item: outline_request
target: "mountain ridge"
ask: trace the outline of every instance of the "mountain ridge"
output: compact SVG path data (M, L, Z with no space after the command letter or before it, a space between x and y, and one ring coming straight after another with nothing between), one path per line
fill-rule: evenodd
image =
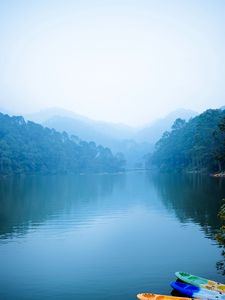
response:
M101 144L111 149L113 153L121 152L124 154L130 168L138 166L140 167L144 167L144 158L148 153L153 151L155 142L160 138L164 131L169 130L177 118L183 118L187 119L192 116L197 115L197 113L189 110L181 109L172 112L165 117L157 120L154 122L143 128L134 128L124 124L118 123L113 123L93 120L64 109L56 108L50 108L52 109L43 110L32 115L26 115L26 118L37 122L38 120L44 126L55 129L60 132L64 131L71 135L75 135L84 140L89 141L93 141L98 144Z
M183 118L187 120L194 116L198 115L198 112L191 110L180 108L169 113L163 117L156 120L141 127L133 127L120 122L121 123L117 123L102 121L95 120L68 110L57 107L53 107L39 111L40 112L25 115L25 119L31 120L44 125L48 127L56 127L57 130L66 131L71 131L71 129L69 128L64 129L62 123L66 121L70 123L70 124L76 120L76 126L78 121L82 123L84 127L88 128L88 126L91 126L90 131L97 131L100 135L105 134L114 138L119 139L132 139L143 142L148 142L151 140L151 136L154 130L154 142L161 137L161 134L165 131L170 129L174 121L178 118ZM150 134L145 134L149 131L150 129ZM160 131L156 133L156 129ZM151 131L150 128L154 128Z

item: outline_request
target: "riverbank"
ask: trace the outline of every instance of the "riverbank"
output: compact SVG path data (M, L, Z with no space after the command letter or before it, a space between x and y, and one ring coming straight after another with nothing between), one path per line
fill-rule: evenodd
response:
M210 174L210 176L215 177L225 177L225 172L220 172L216 173Z

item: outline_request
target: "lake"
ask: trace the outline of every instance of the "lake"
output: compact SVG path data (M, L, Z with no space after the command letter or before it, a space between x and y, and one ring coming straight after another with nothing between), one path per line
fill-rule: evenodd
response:
M96 300L107 299L136 299L136 293L143 292L170 294L172 290L169 283L175 279L174 271L184 271L222 282L224 278L217 269L217 264L222 258L221 251L214 239L214 235L220 224L217 217L218 211L225 193L225 180L204 176L172 175L158 175L145 172L133 172L124 174L39 176L18 177L1 179L0 184L0 299L92 299Z

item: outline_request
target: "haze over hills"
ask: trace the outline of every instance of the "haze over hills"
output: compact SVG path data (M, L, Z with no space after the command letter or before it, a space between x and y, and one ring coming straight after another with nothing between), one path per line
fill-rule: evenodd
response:
M23 116L27 119L37 123L43 123L51 118L55 116L61 116L71 118L75 118L81 120L88 120L88 118L82 116L71 111L61 108L55 107L51 107L53 108L44 109L40 110L40 111L28 114L26 114Z
M74 134L85 140L93 140L97 142L102 142L101 136L108 139L108 137L118 139L131 138L134 133L136 129L127 125L116 123L105 122L93 120L89 118L75 113L71 111L59 108L50 108L36 113L25 115L25 118L41 124L47 127L54 128L60 131L65 131L70 134Z
M112 138L118 140L134 140L138 142L142 142L155 143L160 138L164 131L169 130L177 118L181 118L187 120L197 115L198 113L192 110L180 109L174 111L170 113L163 118L157 120L141 128L136 128L120 123L114 123L97 121L64 109L58 108L50 108L33 114L25 115L25 118L41 124L47 127L54 128L60 131L65 131L70 134L74 134L85 140L93 140L96 142L109 142Z
M146 126L142 129L137 132L134 138L138 141L142 142L147 140L152 143L154 144L157 142L164 132L170 130L171 127L176 119L179 118L183 119L187 121L191 118L192 118L199 114L195 111L183 109L179 109L170 113L163 118L159 119L152 123Z
M170 113L163 118L159 119L154 122L149 124L142 128L137 128L122 124L102 122L103 121L97 121L61 108L50 108L39 112L27 115L24 115L25 119L33 121L49 128L53 128L60 132L64 131L71 135L77 136L81 140L90 142L93 141L98 145L102 145L111 149L114 155L115 154L121 151L124 155L127 163L126 168L143 168L145 165L145 158L147 154L153 152L155 143L157 142L165 131L169 131L174 122L178 118L184 119L187 121L199 114L195 111L183 109L179 109ZM5 112L11 115L13 115L5 109L1 110ZM224 106L219 108L223 110Z
M88 118L67 110L59 108L51 108L32 114L26 115L25 118L41 124L46 127L53 128L60 132L65 131L69 134L78 136L82 140L92 141L110 148L114 153L121 152L125 155L128 167L143 167L144 161L144 156L148 153L153 151L155 142L160 138L164 131L169 130L176 119L181 118L187 120L198 114L193 111L182 109L177 110L169 114L164 118L160 119L149 125L143 128L135 128L127 125L114 123L110 123L92 120Z
M152 151L153 147L152 143L138 143L132 139L137 131L137 129L127 125L114 123L110 123L92 120L90 119L66 110L57 108L53 108L38 112L34 114L26 115L26 119L38 122L44 126L55 129L60 132L65 131L69 134L78 136L80 139L88 141L93 141L97 144L103 145L111 149L114 154L120 152L124 153L127 163L127 167L132 168L138 165L140 168L144 163L143 156L147 153Z

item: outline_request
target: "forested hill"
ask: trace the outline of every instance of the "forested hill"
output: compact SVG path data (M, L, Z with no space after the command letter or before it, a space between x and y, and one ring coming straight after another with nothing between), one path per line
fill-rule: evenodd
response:
M113 172L122 170L125 163L122 154L113 155L109 148L105 148L101 145L97 146L94 142L86 142L81 140L75 136L68 136L66 132L60 133L53 129L45 128L40 125L30 121L25 121L23 117L17 116L10 117L0 113L0 175L21 174L46 173L50 174L63 173L98 172Z
M148 166L155 166L164 171L180 171L203 172L210 172L225 171L225 111L220 109L214 110L210 109L187 122L181 119L176 120L170 132L165 132L160 140L156 143L155 152L149 157Z

